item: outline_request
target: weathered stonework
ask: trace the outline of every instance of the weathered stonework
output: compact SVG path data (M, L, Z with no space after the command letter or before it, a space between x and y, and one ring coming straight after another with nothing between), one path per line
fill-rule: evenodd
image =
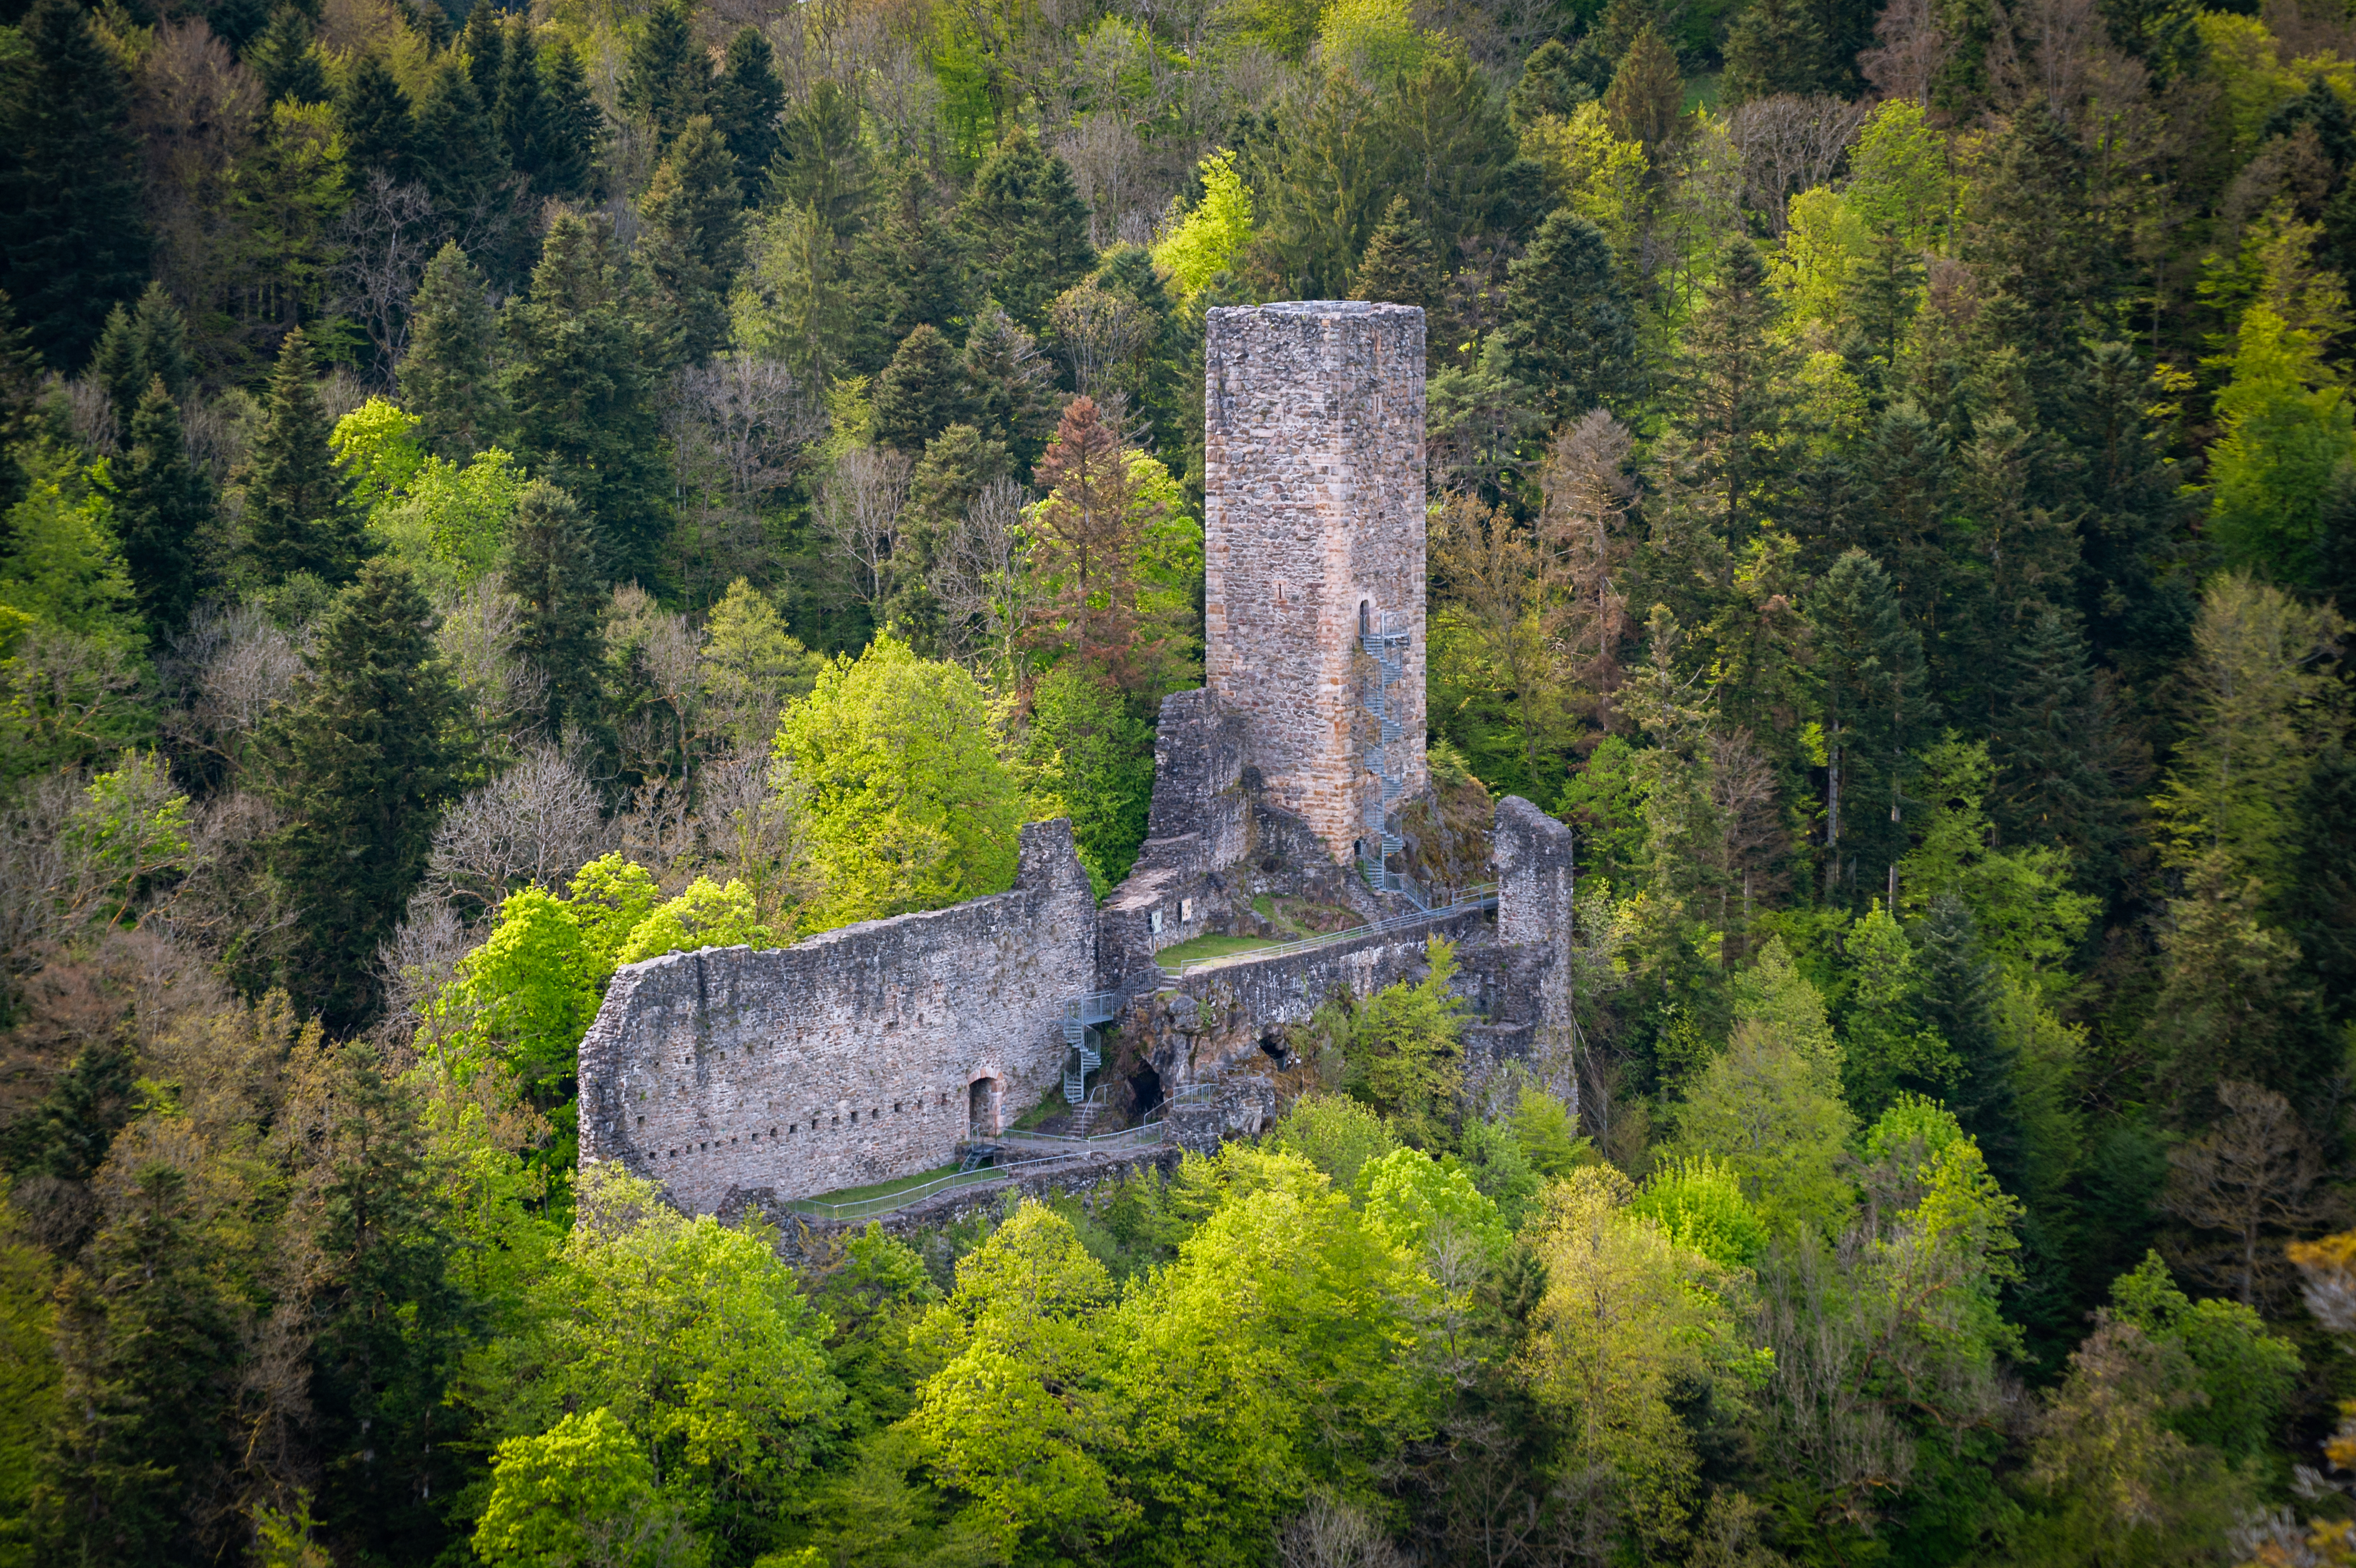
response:
M1205 631L1208 687L1225 706L1248 718L1248 751L1270 801L1304 820L1337 862L1352 860L1370 795L1377 798L1361 714L1370 666L1358 649L1362 621L1393 618L1410 631L1404 676L1391 691L1403 733L1393 757L1409 796L1429 786L1424 757L1424 313L1414 306L1323 301L1211 309L1206 322Z
M632 964L618 973L580 1051L582 1158L614 1161L661 1182L673 1202L690 1213L713 1212L732 1192L766 1191L786 1199L924 1171L954 1159L960 1140L998 1132L1002 1119L1036 1102L1061 1076L1063 1001L1091 987L1096 963L1094 900L1065 821L1025 826L1015 889L943 909L845 927L782 950L709 949Z

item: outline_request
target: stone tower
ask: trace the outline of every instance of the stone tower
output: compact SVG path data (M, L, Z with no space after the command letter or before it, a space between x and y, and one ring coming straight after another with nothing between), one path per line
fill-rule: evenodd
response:
M1206 656L1208 685L1224 704L1248 715L1248 757L1272 800L1303 818L1338 860L1347 861L1380 809L1385 774L1408 795L1425 789L1425 314L1419 307L1319 300L1210 310L1207 322L1205 444ZM1362 650L1362 631L1406 633L1403 659L1388 682ZM1368 714L1369 694L1380 691L1392 724L1379 725Z

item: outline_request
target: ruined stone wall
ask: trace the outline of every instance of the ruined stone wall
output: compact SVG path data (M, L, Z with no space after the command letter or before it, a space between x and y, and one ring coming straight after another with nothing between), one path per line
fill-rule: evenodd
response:
M1411 633L1404 678L1391 691L1405 732L1393 755L1409 795L1425 789L1424 313L1414 306L1328 301L1211 309L1207 322L1205 467L1206 671L1211 692L1248 720L1248 754L1271 801L1305 820L1335 861L1350 859L1374 786L1357 716L1368 668L1357 646L1361 608L1406 618Z
M1092 988L1096 961L1096 908L1066 821L1024 826L1015 889L946 908L842 928L783 950L712 949L654 959L619 972L579 1052L582 1159L612 1160L662 1183L672 1201L688 1213L709 1212L754 1192L787 1199L920 1172L952 1160L979 1108L984 1133L1029 1107L1060 1079L1066 1047L1060 1026L1064 1000Z

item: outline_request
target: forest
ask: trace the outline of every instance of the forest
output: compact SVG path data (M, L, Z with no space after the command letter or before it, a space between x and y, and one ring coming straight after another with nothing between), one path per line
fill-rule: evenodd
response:
M2339 0L105 0L0 3L0 1563L851 1568L851 1564L1846 1565L2356 1563L2356 771L2344 613L2356 576L2356 9ZM1287 1042L1274 1129L1100 1188L916 1232L780 1233L755 1215L684 1218L647 1184L577 1157L573 1053L617 967L706 944L762 946L1007 888L1023 824L1067 815L1100 898L1144 838L1160 699L1202 683L1204 342L1213 307L1346 296L1428 312L1428 757L1451 811L1521 795L1575 832L1577 1028L1562 1059L1469 1077L1445 942L1418 980L1330 1001Z

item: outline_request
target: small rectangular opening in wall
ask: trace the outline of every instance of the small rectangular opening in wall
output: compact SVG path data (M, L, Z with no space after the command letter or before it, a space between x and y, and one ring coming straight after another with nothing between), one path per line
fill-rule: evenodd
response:
M1180 918L1182 925L1191 923L1194 917L1191 898L1182 898L1180 908Z
M642 1128L646 1125L646 1119L644 1115L639 1115L637 1120L637 1125Z
M1149 913L1149 929L1151 933L1158 934L1162 931L1163 924L1163 917L1162 909L1156 908Z
M852 1124L856 1126L859 1117L859 1112L855 1110L851 1112L851 1120Z
M903 1110L903 1103L895 1101L894 1108L894 1114L902 1113Z

